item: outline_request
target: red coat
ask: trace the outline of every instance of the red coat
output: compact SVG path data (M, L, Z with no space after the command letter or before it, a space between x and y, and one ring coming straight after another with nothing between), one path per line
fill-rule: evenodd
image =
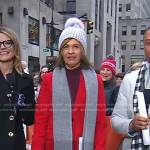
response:
M53 131L53 122L52 101L52 73L47 73L43 78L43 82L42 82L38 100L38 103L36 107L35 119L34 132L32 146L32 150L54 150ZM83 130L84 116L85 104L86 100L85 85L83 76L81 73L80 77L79 86L76 98L75 103L73 106L72 112L72 116L73 136L73 150L78 150L78 143L79 137L82 137ZM98 99L98 107L96 125L95 135L94 144L94 150L105 150L106 129L105 105L105 99L104 94L103 83L100 76L96 76L98 77L98 92L99 90Z

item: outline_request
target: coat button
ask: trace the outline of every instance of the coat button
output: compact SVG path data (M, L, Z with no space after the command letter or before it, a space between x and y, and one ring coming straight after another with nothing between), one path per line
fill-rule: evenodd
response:
M10 94L7 94L7 97L12 97L12 96L11 92Z
M9 115L9 120L14 120L14 116L12 114L10 117Z
M9 137L13 137L14 135L14 133L13 132L9 132L8 135Z

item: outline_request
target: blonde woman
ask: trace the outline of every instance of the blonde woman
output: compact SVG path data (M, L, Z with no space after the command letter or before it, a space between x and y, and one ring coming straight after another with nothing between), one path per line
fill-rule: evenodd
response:
M19 42L15 33L11 30L5 27L0 27L0 123L0 149L5 150L25 150L26 148L23 126L23 123L27 125L29 125L33 123L34 113L33 109L35 104L34 99L34 91L32 79L29 75L24 73L23 70L20 59L20 49Z

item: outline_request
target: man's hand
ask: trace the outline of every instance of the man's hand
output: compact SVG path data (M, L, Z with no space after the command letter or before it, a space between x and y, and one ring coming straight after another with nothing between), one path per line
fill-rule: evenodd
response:
M150 115L149 114L148 118L145 118L141 116L138 114L136 114L133 120L130 122L129 127L131 130L138 131L145 129L147 129L147 128L149 124L150 119Z

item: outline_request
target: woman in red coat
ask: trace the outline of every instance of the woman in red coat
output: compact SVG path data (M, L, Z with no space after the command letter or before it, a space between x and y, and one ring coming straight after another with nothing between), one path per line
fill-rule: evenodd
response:
M97 150L105 150L106 121L105 114L105 101L103 85L102 81L100 76L95 73L90 64L85 54L86 46L87 46L86 39L86 34L84 30L84 25L79 19L75 18L71 18L66 21L65 28L61 34L59 40L59 44L58 46L60 50L57 66L52 73L48 73L44 75L42 81L36 109L35 120L34 132L32 146L32 150Z

